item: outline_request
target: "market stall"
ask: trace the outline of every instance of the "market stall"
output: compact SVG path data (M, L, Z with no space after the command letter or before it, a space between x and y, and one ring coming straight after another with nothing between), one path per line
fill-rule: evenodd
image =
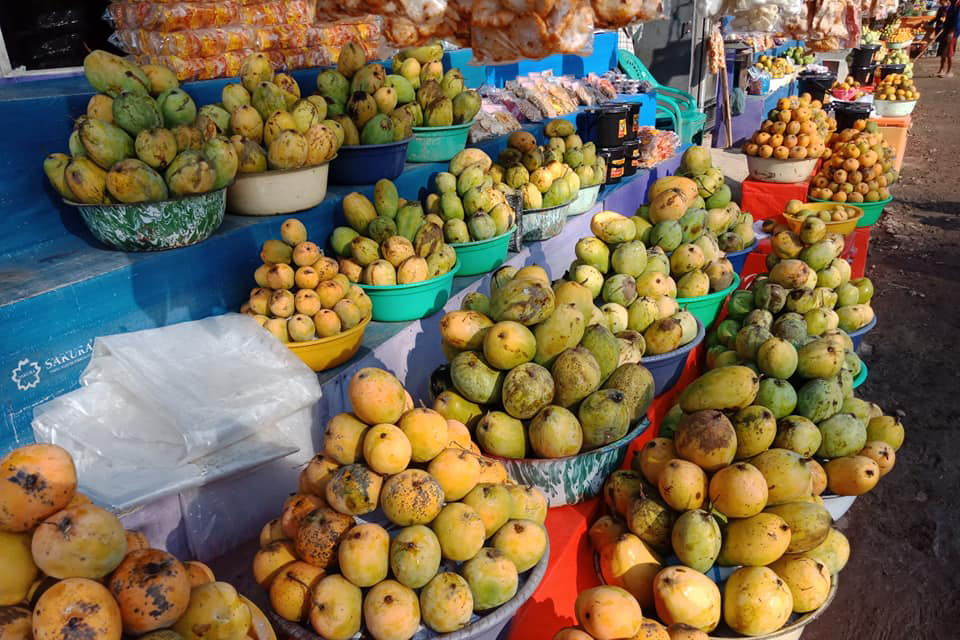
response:
M81 75L18 84L0 94L0 112L10 125L3 168L11 228L1 253L11 265L0 316L9 331L0 360L10 371L0 465L13 480L0 488L0 557L13 569L0 580L0 627L17 637L64 638L79 624L90 626L89 640L117 640L123 635L186 640L392 638L668 638L682 623L688 638L798 634L830 605L856 534L841 534L835 520L892 469L905 432L899 418L854 391L867 376L859 344L878 321L870 304L875 284L863 275L869 237L899 177L898 149L874 120L842 118L798 87L796 66L809 65L803 40L822 51L849 44L836 30L860 14L832 14L828 4L709 6L703 18L731 13L733 30L788 36L757 49L758 94L746 98L754 123L733 122L749 173L740 204L707 147L681 143L682 133L655 129L663 108L650 86L620 74L614 28L661 17L659 4L575 3L544 8L379 3L121 3L110 10L130 59L93 50ZM875 89L877 113L920 98L906 74L887 73ZM472 49L445 50L435 37Z

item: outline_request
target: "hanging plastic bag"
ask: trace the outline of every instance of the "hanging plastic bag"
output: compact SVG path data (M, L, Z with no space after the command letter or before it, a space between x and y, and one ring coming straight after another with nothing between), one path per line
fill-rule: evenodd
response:
M82 478L86 469L94 473L105 465L118 472L179 467L256 436L270 444L290 443L274 426L283 419L316 403L322 395L316 375L290 351L248 316L229 314L160 328L96 338L92 359L81 377L81 387L35 408L33 426L38 441L60 444L72 453Z

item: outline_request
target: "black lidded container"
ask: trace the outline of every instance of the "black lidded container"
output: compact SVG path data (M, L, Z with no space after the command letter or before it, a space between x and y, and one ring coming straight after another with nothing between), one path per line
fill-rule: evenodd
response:
M822 73L805 73L801 72L798 77L798 87L799 93L810 93L812 100L818 100L822 102L836 80L836 74L832 72Z
M864 102L849 102L833 101L834 116L837 121L837 132L842 131L845 129L852 128L856 120L868 118L872 110L872 104Z
M885 77L892 74L903 74L906 68L906 64L884 64L879 66L878 73L878 78L882 80Z
M608 106L604 106L596 111L597 125L597 137L596 141L598 148L610 148L620 146L626 140L630 127L630 110L625 104L613 104Z
M624 106L628 109L627 130L627 134L623 141L628 141L635 140L639 130L639 123L641 103L637 102L625 102L613 103L618 106Z
M605 159L606 163L607 173L605 183L610 184L618 183L624 175L625 169L625 164L624 147L621 145L605 148L599 148L597 153Z
M878 67L878 65L871 64L866 66L852 66L850 69L850 74L854 79L862 85L872 85L874 80L874 75Z
M624 176L630 176L634 175L639 167L640 161L640 141L635 139L625 142L623 146L624 152Z
M875 57L880 48L880 44L871 44L869 45L862 45L859 47L852 50L852 54L851 67L864 67L872 65Z

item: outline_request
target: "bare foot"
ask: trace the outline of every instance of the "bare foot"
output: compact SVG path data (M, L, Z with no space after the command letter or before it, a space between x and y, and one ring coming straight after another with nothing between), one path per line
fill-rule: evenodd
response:
M953 78L954 76L955 75L951 72L949 72L944 76L947 78Z

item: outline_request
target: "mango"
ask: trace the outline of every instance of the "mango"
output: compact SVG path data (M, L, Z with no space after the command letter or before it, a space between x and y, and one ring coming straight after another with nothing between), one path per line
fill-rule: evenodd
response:
M665 465L658 476L658 487L661 496L666 504L675 510L680 511L699 508L704 504L707 494L707 479L702 469L695 464L682 459L675 459Z
M709 494L712 507L729 518L747 518L760 513L767 504L768 492L766 480L760 471L749 463L740 462L724 468L716 472L710 481Z
M670 540L671 533L675 520L675 514L661 502L659 496L645 496L637 498L631 502L626 515L626 523L629 531L660 552L670 552L672 548Z
M156 102L150 96L139 93L124 91L114 98L112 106L113 123L135 138L142 130L158 128L163 125L163 118Z
M870 441L878 441L887 442L896 452L902 446L905 436L905 430L901 422L896 416L880 416L872 417L867 425L867 439Z
M98 91L114 97L125 91L145 95L149 94L152 85L148 77L139 66L124 58L101 50L93 50L84 59L83 68L88 82Z
M679 457L693 462L708 472L716 471L729 464L733 461L737 448L737 440L736 433L729 419L721 412L714 410L700 410L684 416L677 427L674 437L674 445Z
M758 394L754 401L758 405L768 408L774 415L778 419L791 414L797 406L797 394L794 388L788 381L776 378L765 378L761 381Z
M787 549L787 553L802 553L814 548L824 541L830 529L832 521L829 511L822 505L811 502L794 502L768 507L765 512L780 515L790 528L791 532L790 543Z
M705 409L725 410L745 408L751 404L759 391L759 379L754 371L744 366L728 366L706 372L689 385L680 395L679 404L684 412L689 413Z
M365 523L353 527L341 538L338 550L338 558L340 571L351 583L359 587L370 587L386 579L388 571L389 535L381 526L371 523Z
M579 239L575 246L575 252L576 256L583 264L591 266L598 270L602 274L606 274L610 268L610 252L608 247L599 238L591 237L587 237Z
M181 89L175 88L163 92L156 98L156 102L161 112L163 120L163 127L172 128L179 126L192 124L197 118L197 107L190 95Z
M181 151L165 171L165 178L171 194L177 196L203 194L213 189L217 177L213 167L198 151Z
M382 477L372 471L362 464L348 464L338 469L331 477L325 488L325 497L328 504L341 513L349 515L363 515L376 509L381 488L383 482Z
M558 458L578 454L582 446L583 436L581 427L575 415L565 408L554 405L548 405L540 410L534 417L529 426L529 439L531 447L538 457L551 458Z
M626 395L618 389L605 389L594 392L585 398L579 407L578 416L583 434L582 450L594 449L616 441L625 436L629 428L631 411Z
M154 169L163 170L172 162L178 151L176 140L172 133L168 129L156 128L142 131L137 135L135 142L135 153L138 158Z
M641 609L636 599L627 590L613 586L600 586L581 591L576 600L575 611L578 623L593 638L600 640L613 640L621 638L631 638L639 629L643 620Z
M203 150L204 156L211 165L215 173L214 190L223 188L232 182L237 172L239 164L239 157L233 145L224 137L218 136L207 141Z
M583 347L579 346L564 351L552 362L551 373L555 382L554 404L564 407L571 407L585 398L600 386L601 374L599 364L591 352Z
M134 148L133 139L122 129L112 124L99 120L82 117L78 122L77 129L80 140L87 156L100 167L105 170L109 170L115 163L134 155Z
M502 553L495 548L485 547L478 554L463 565L461 571L463 576L469 584L474 603L474 611L485 611L501 605L511 599L516 592L519 580L515 565Z
M546 531L542 524L530 520L512 519L499 529L492 539L492 546L506 556L514 565L520 574L534 567L540 560L546 551L548 542Z
M456 356L451 364L451 373L455 387L468 400L482 404L488 404L498 402L500 397L504 373L489 366L488 364L478 352L470 351L464 351Z
M814 559L802 555L798 556L786 555L769 566L787 586L791 593L793 605L793 612L801 614L813 611L819 608L827 601L832 584L832 576L826 565Z
M841 457L828 461L824 467L827 477L829 490L838 495L855 496L864 494L875 487L881 475L879 465L872 459L861 454L848 457Z
M849 559L850 545L845 535L835 528L831 528L823 543L801 555L812 559L823 564L832 575L839 573L844 567Z
M243 106L249 106L251 99L250 93L242 83L229 83L222 88L221 95L221 103L226 111L231 114L239 108Z
M534 363L526 363L517 366L508 372L503 382L502 393L502 402L507 413L515 418L526 419L533 416L552 401L555 391L554 381L548 370Z
M780 579L774 571L766 567L744 567L733 572L727 580L724 590L724 620L731 629L739 633L753 636L771 633L781 628L787 621L793 610L792 594L784 581Z
M525 427L520 421L503 412L493 411L484 415L477 425L475 434L478 443L485 452L501 457L518 459L525 457L527 447Z
M404 527L416 524L426 524L432 521L441 510L444 498L443 488L439 484L429 473L416 469L408 469L400 473L389 477L383 484L380 499L381 506L387 518L395 524Z
M811 457L821 446L822 436L820 431L814 423L801 416L787 416L778 423L778 432L773 444L776 447L793 451L804 457Z
M347 640L359 632L362 619L362 592L359 588L341 575L333 574L324 577L315 585L311 593L311 604L309 618L311 626L320 636L334 640Z
M674 551L682 563L698 571L704 572L712 567L719 553L721 545L721 535L719 526L714 518L703 510L697 509L684 512L677 520L672 531L672 544Z
M436 575L441 561L441 549L439 541L431 529L422 525L413 525L401 529L390 542L390 564L391 572L397 580L409 588L416 589L424 586Z
M804 458L794 452L783 449L774 448L763 452L751 459L750 463L762 473L767 482L768 488L768 505L774 505L793 502L810 493L812 479L809 468L806 466Z
M797 392L797 398L796 413L816 423L820 423L838 412L843 402L842 388L835 380L813 379L804 384Z
M629 218L613 211L600 211L591 218L591 230L597 238L608 244L617 244L629 242L635 238L636 228Z
M568 349L578 345L584 334L585 320L575 303L565 303L557 306L551 315L535 327L533 332L536 343L536 351L533 362L545 366L550 366L559 354Z
M791 529L779 515L763 512L747 518L731 520L727 525L723 542L717 562L723 566L745 565L750 566L764 566L780 558L789 546L791 535Z
M374 586L366 593L363 603L363 620L369 634L377 640L407 640L415 634L420 625L420 611L418 596L413 590L394 580L386 580Z
M467 581L456 573L444 572L434 577L423 589L420 594L420 608L424 624L431 629L439 633L447 633L457 631L468 624L473 614L473 596Z
M116 163L106 175L106 187L111 196L119 202L128 203L154 202L166 199L168 194L167 187L161 176L145 163L139 160L130 158Z
M658 617L667 625L684 624L708 632L713 631L719 623L721 612L721 596L717 585L707 576L690 568L682 566L675 566L662 569L654 579L654 600Z
M286 111L288 106L286 97L282 89L273 82L265 81L260 81L251 92L251 104L258 112L265 121L270 117L270 115L277 111Z

